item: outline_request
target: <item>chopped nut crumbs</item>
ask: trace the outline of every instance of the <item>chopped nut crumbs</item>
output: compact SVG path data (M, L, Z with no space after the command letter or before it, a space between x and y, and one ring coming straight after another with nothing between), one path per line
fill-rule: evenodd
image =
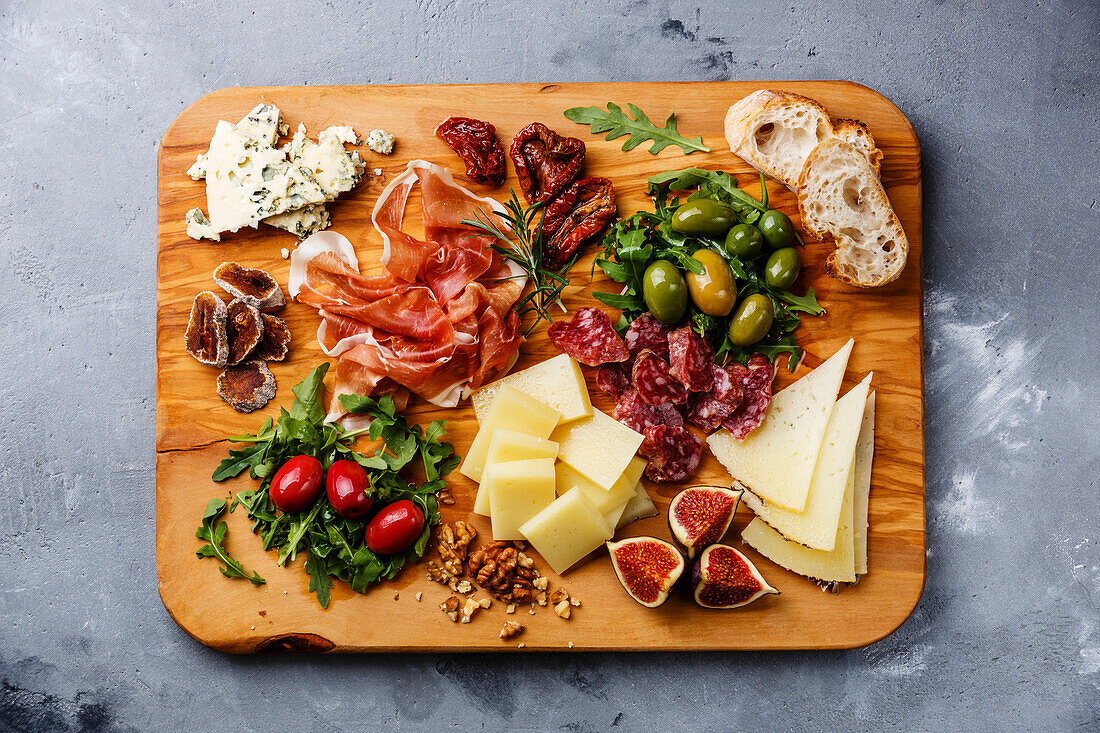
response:
M418 591L415 595L415 600L419 603L422 599L423 593Z
M516 604L509 604L506 609L506 613L509 614L514 614L516 609Z
M539 576L532 581L532 585L539 590L546 590L548 585L548 578L545 576Z
M568 602L563 600L554 607L555 613L560 617L564 619L569 619L571 615L570 606Z
M505 621L499 635L500 638L506 640L514 637L521 633L525 630L525 626L517 622Z

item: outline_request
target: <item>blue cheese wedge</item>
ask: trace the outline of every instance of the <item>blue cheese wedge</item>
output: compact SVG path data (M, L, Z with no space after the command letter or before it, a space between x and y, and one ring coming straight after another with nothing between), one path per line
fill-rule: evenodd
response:
M324 204L312 204L299 209L263 219L265 223L292 233L300 240L327 228L330 223L330 216Z
M215 241L220 241L220 236L217 230L212 227L209 221L199 208L193 208L186 213L186 233L192 238L197 240L204 239L209 239Z
M195 163L187 170L187 175L196 181L204 179L206 176L206 167L207 163L206 156L202 154L197 155Z
M358 139L350 127L342 126L331 127L321 132L316 143L307 138L305 124L300 124L290 144L285 148L291 161L308 169L324 191L329 201L333 200L342 193L351 190L360 181L365 166L356 152L349 154L344 147L344 143L356 143Z
M387 155L392 154L396 140L394 135L382 129L374 129L369 132L366 141L368 148L377 153Z
M281 123L281 112L277 106L261 103L237 123L236 127L237 131L258 143L271 147L275 145L281 128L285 128Z
M274 210L271 201L273 194L269 184L286 171L288 164L283 154L269 146L262 145L236 130L233 124L221 120L216 128L207 157L207 204L211 224L220 232L234 232L244 226L255 227L261 219L287 210ZM286 190L284 183L275 188Z

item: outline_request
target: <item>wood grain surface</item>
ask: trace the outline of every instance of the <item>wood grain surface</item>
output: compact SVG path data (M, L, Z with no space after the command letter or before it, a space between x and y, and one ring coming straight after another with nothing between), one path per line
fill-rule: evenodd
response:
M924 455L922 398L921 165L919 141L905 116L883 96L856 83L825 82L730 82L227 88L205 96L186 109L167 129L158 154L156 530L158 587L165 607L180 626L201 643L228 652L497 651L524 650L662 650L846 648L869 644L893 632L910 615L923 589L925 561ZM734 611L700 610L682 593L657 610L635 604L618 585L605 552L595 553L560 580L538 559L541 569L583 603L566 622L546 607L508 617L499 601L464 625L450 622L437 607L451 592L426 578L422 565L408 568L396 579L360 596L338 581L326 612L309 593L301 559L282 570L251 533L243 511L230 516L227 546L232 555L268 579L263 587L222 577L213 560L197 560L195 530L208 499L252 486L246 475L218 485L208 477L227 450L226 435L253 431L293 398L289 389L324 358L314 338L320 317L309 307L290 302L283 313L294 335L289 360L269 365L280 383L277 396L265 409L246 416L230 409L215 393L217 370L199 365L182 347L191 300L199 290L217 290L210 274L220 262L231 260L270 271L285 288L289 267L279 250L296 246L294 236L268 227L225 235L221 244L192 240L185 234L184 213L194 206L206 208L205 186L184 174L196 155L205 151L218 119L237 121L261 100L278 105L292 129L304 120L312 137L331 124L351 125L362 135L379 126L398 135L395 154L383 157L361 147L369 168L383 170L332 205L333 228L353 241L363 270L379 268L380 239L368 219L377 194L411 159L422 158L447 166L473 191L503 199L517 183L512 169L504 185L493 192L467 182L459 158L431 132L448 115L463 115L492 121L506 147L518 129L535 120L588 143L586 173L612 178L622 214L646 207L645 178L662 171L692 166L729 170L749 192L756 192L756 173L727 149L722 132L725 110L735 100L761 87L780 88L814 97L836 116L866 121L885 155L881 177L912 246L907 267L899 281L878 290L859 290L826 277L823 264L830 245L810 243L798 289L812 285L829 314L805 320L797 335L808 356L796 375L780 370L777 389L800 377L854 336L856 343L843 388L851 388L870 370L878 396L875 453L870 504L869 575L835 595L743 548L780 593ZM685 156L674 146L653 157L641 146L630 153L562 117L563 109L607 102L636 103L656 122L675 110L680 130L689 137L700 133L713 152ZM447 417L449 440L464 454L478 428L471 406L443 410L414 399L407 413L411 422ZM682 485L645 484L661 510L684 485L729 483L729 475L708 452L694 478ZM458 504L443 508L444 521L467 520L488 537L488 521L470 512L476 486L456 472L449 477ZM590 283L591 252L578 262L564 302L571 308L593 303L589 291L609 289L601 273ZM556 354L542 327L522 348L518 370ZM669 538L663 515L625 527L620 536L647 535ZM795 196L774 181L767 182L772 203L798 222ZM527 632L506 643L497 637L504 620L525 623ZM595 370L585 369L594 405L610 413L611 403L594 386ZM737 534L753 515L742 508L725 542L741 546ZM409 211L410 226L419 226L415 201Z

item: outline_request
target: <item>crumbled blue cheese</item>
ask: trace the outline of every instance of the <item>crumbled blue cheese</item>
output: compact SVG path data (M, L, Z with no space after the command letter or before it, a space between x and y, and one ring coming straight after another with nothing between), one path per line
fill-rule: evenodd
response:
M375 129L369 132L366 141L368 148L375 152L387 155L392 154L396 140L394 135L382 129Z
M187 174L189 176L196 181L204 179L206 175L207 160L204 154L197 155L195 163L188 169Z
M238 132L259 143L272 147L277 140L281 126L281 111L276 106L261 103L237 123L236 128Z
M193 208L186 213L186 230L188 235L194 239L198 240L203 239L209 239L215 241L220 241L220 236L217 230L212 227L210 222L199 208Z
M300 209L283 213L264 219L265 223L292 233L301 240L328 227L330 223L330 215L323 204L307 205Z
M306 167L316 179L327 196L327 200L334 200L339 194L351 190L359 181L362 176L364 165L356 152L349 154L344 148L344 142L354 142L357 138L350 127L331 127L319 133L317 143L307 139L304 125L300 125L286 151L294 163Z

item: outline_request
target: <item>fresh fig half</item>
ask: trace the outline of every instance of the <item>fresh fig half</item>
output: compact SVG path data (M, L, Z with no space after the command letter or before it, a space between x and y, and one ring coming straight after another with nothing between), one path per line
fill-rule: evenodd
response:
M778 590L769 585L748 558L736 549L726 545L715 544L708 547L702 552L694 566L692 576L693 597L697 604L705 608L728 609L742 607L767 594L779 594Z
M656 538L643 536L628 538L618 542L606 542L616 576L629 595L642 606L653 608L662 605L668 598L672 589L685 569L685 561L678 549L670 543Z
M685 489L672 499L668 512L669 527L673 538L685 551L689 559L694 559L706 546L720 541L727 531L734 517L742 495L742 491L716 486L697 486Z

